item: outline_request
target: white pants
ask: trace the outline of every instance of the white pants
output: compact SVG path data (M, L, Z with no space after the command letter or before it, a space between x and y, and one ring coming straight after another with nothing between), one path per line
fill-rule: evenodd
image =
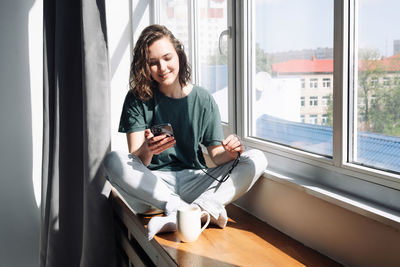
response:
M198 170L188 169L180 171L152 171L142 164L141 160L134 155L124 152L113 151L107 154L103 162L105 169L106 177L113 186L118 190L135 212L139 213L143 213L153 207L163 210L168 214L177 210L183 201L187 203L194 203L210 213L214 218L218 217L224 207L244 194L249 190L261 175L267 166L267 160L264 154L258 150L248 150L241 155L239 163L233 170L229 178L223 183L217 181L207 175L206 172L219 180L226 174L232 165L232 161L213 168L209 168L204 170Z

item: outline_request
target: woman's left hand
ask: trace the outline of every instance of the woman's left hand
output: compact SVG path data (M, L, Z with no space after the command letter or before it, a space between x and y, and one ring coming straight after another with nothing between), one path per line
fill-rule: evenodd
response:
M235 135L236 134L232 134L222 141L222 145L226 152L227 152L234 158L236 157L238 152L241 154L244 152L244 146L239 136Z

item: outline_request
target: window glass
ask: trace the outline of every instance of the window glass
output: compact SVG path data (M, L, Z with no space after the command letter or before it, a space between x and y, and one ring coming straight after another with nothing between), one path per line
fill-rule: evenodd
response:
M328 106L330 98L330 96L323 96L322 99L322 106Z
M318 97L316 96L311 96L310 99L309 105L312 106L318 106Z
M199 84L211 93L218 104L222 121L228 123L228 60L227 35L222 35L220 40L221 33L227 30L227 0L211 0L209 1L197 1L198 19L198 23L197 27L198 33L198 50Z
M317 122L318 116L315 114L311 114L313 115L309 115L309 123L312 124L317 124Z
M191 53L189 43L189 27L188 20L189 22L188 12L189 8L186 0L161 0L160 3L160 7L159 11L160 17L159 16L160 23L166 26L174 35L177 38L182 42L185 47L185 51L188 57Z
M395 0L370 1L366 0L358 0L356 28L356 42L355 52L356 64L354 70L355 74L354 93L354 105L353 109L354 123L352 138L353 148L349 158L352 162L385 170L400 172L400 84L397 82L400 76L400 18L397 13L400 8L400 2Z
M301 102L301 107L304 107L305 105L305 98L303 95L300 100Z
M321 120L322 125L326 125L328 122L328 115L327 114L323 114Z
M317 88L318 86L318 79L313 78L315 79L310 79L310 88Z
M222 121L228 123L228 59L227 38L228 32L224 32L227 28L227 0L192 1L196 8L188 6L189 1L185 0L160 0L160 23L165 25L172 31L175 36L183 42L188 58L195 60L191 63L193 75L193 80L199 85L206 89L212 94L218 105ZM190 8L197 13L191 18L188 16ZM189 34L193 31L195 39ZM194 51L190 50L194 47Z
M250 134L255 137L326 156L332 156L332 129L331 125L332 109L318 100L332 95L333 65L333 0L322 1L318 0L284 0L276 1L254 0L251 17L253 38L251 43L252 51L251 89L249 93L250 109ZM323 114L327 115L321 119Z
M330 78L323 78L323 87L329 87L327 88L331 87L331 83Z

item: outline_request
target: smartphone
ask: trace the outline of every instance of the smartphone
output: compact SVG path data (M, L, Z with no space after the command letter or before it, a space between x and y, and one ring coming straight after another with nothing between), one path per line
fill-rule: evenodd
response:
M159 136L157 135L166 134L168 138L169 137L174 135L173 132L173 130L171 124L167 123L162 123L164 124L155 125L150 128L150 129L154 136Z

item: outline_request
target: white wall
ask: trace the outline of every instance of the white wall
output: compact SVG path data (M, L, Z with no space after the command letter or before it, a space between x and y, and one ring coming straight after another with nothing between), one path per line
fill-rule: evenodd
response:
M0 91L0 168L1 172L0 189L0 266L37 266L39 257L40 205L42 129L42 33L43 26L42 11L42 0L27 0L23 1L7 0L1 0L0 5Z
M143 28L150 24L149 7L151 0L121 0L119 1L106 1L107 27L109 50L111 81L111 120L112 150L120 150L127 151L126 135L122 133L118 133L118 127L123 103L125 96L129 89L129 77L131 54L134 44Z

